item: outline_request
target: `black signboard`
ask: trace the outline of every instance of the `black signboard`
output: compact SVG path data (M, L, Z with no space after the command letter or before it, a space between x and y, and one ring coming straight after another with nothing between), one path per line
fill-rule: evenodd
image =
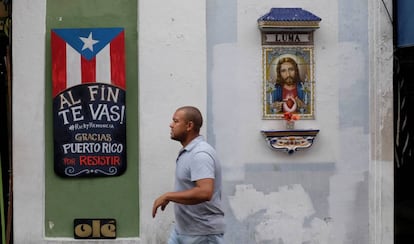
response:
M126 169L126 131L125 90L116 86L110 84L94 82L96 83L87 83L71 87L56 95L53 100L54 149L54 167L56 174L65 177L113 176L122 174Z

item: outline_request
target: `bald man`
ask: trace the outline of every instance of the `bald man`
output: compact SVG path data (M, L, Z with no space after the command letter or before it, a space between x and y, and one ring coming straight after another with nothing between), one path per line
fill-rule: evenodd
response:
M174 208L176 223L169 237L168 244L176 244L183 243L187 244L204 243L224 243L223 238L225 225L224 224L224 213L221 207L221 167L214 148L205 141L203 137L199 133L203 123L203 119L200 112L197 108L190 106L186 106L177 109L174 114L170 125L171 131L171 139L178 141L182 144L182 148L179 152L176 162L175 183L175 190L172 192L167 192L158 197L154 202L152 212L154 219L159 207L163 211L170 202L174 202Z

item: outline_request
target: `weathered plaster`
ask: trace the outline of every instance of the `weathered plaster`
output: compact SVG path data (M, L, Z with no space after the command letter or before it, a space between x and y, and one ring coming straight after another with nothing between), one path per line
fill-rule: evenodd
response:
M310 243L329 243L328 238L329 232L325 231L329 228L326 222L313 216L315 212L310 198L301 185L292 185L279 187L278 191L267 194L256 190L252 185L236 185L236 191L234 196L229 196L230 205L237 220L241 222L251 222L260 215L262 219L254 229L254 239L255 243L273 242L279 242L295 244ZM253 220L248 220L251 216Z
M139 81L140 149L140 237L133 240L116 240L122 243L164 243L174 221L171 205L154 220L151 216L152 201L161 193L172 189L175 156L180 146L169 139L169 123L173 110L180 105L193 104L208 112L203 132L217 149L223 165L223 201L226 214L227 231L225 235L226 243L275 243L280 244L303 243L324 243L347 244L358 243L385 244L392 243L393 232L392 159L392 28L381 1L368 0L312 1L303 0L275 2L270 0L259 1L239 0L209 2L207 14L204 1L139 1ZM261 116L261 96L262 76L260 34L256 20L272 7L301 7L321 17L320 28L315 33L316 120L298 121L297 128L316 128L321 129L311 149L291 156L273 151L267 146L259 130L284 128L280 121L262 121ZM20 17L13 19L13 83L14 173L15 241L23 243L31 241L38 243L70 243L74 240L45 240L43 236L44 142L44 105L45 2L33 3L27 0L13 2L13 14ZM29 111L26 104L33 105Z
M370 142L372 127L370 116L372 109L370 61L372 57L368 45L371 26L368 21L368 0L366 1L354 1L320 2L316 5L301 1L278 6L266 1L259 5L250 1L238 1L238 9L237 16L232 15L222 21L226 23L237 23L237 39L220 39L212 37L208 43L209 51L210 90L209 102L213 115L209 132L213 136L212 141L220 153L223 161L226 193L229 197L227 206L230 214L227 219L230 230L226 237L229 242L252 243L264 243L273 238L273 243L292 243L282 239L283 234L270 234L256 230L265 223L280 232L288 231L280 228L277 221L265 221L268 207L249 213L248 203L257 197L262 198L280 193L277 187L300 184L312 200L317 220L329 220L329 227L319 232L319 244L329 239L330 243L367 243L370 239L369 231L370 221L370 180L372 176L370 158L371 152L387 140L380 136L381 141L373 146ZM291 157L273 152L266 147L258 130L263 129L281 129L279 121L261 121L261 95L262 77L260 37L255 21L272 7L286 7L302 7L321 17L320 29L315 31L316 118L312 121L300 121L296 124L301 128L316 128L321 129L312 147L305 152L298 153ZM247 190L238 196L239 187L250 183L254 191ZM244 209L249 217L242 218L231 214L241 212L234 209ZM289 165L296 170L290 172L281 170L280 165ZM311 174L303 165L318 165ZM221 30L213 26L218 24L209 20L209 29ZM380 127L384 133L391 133L389 128ZM301 232L306 228L299 225L295 230ZM210 33L225 37L228 33ZM388 117L381 112L380 120ZM234 201L235 196L246 201ZM389 44L391 40L387 39L383 42ZM388 105L383 108L389 112ZM240 229L247 234L240 234ZM389 64L392 60L384 61Z

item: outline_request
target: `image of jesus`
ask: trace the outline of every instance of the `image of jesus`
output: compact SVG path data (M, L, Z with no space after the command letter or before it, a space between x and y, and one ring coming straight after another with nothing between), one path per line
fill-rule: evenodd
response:
M272 94L272 108L276 110L276 112L290 112L294 113L305 109L306 105L303 101L305 95L301 85L302 83L300 76L297 62L293 59L289 57L284 57L279 60L277 64L276 71L277 76L276 79L275 88Z

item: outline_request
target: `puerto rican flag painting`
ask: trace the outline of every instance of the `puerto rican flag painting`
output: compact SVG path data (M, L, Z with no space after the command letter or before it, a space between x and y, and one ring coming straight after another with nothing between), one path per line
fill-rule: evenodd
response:
M126 169L126 81L125 32L123 28L64 28L51 30L51 50L53 111L54 167L55 173L60 176L67 177L117 176L123 173Z
M72 29L68 28L66 29L52 29L51 35L52 57L52 68L53 96L54 96L65 89L82 83L97 82L109 83L125 89L126 80L125 69L125 53L124 28L86 28Z

